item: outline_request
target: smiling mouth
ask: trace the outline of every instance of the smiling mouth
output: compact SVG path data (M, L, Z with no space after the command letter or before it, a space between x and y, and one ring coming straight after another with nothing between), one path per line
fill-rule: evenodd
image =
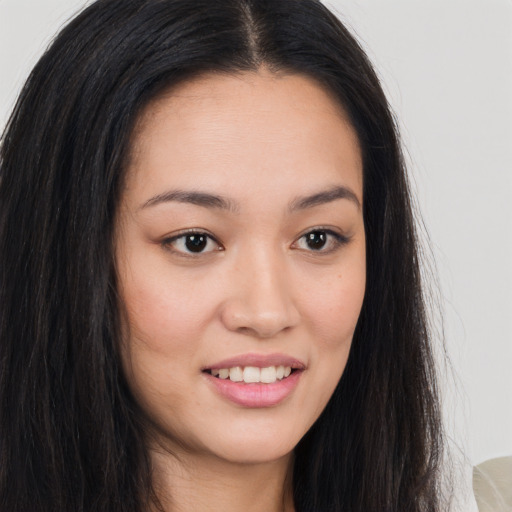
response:
M258 383L271 384L285 379L298 370L289 366L272 366L261 368L253 366L246 366L244 367L238 366L230 368L206 369L205 372L219 379L242 383Z

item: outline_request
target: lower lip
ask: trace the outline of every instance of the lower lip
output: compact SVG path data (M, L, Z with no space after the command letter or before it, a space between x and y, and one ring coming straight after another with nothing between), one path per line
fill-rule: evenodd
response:
M293 391L297 385L303 372L299 370L292 373L287 377L271 384L234 382L228 379L222 379L215 377L208 373L204 373L205 376L219 394L226 398L235 404L250 408L258 408L271 407L277 405L288 397Z

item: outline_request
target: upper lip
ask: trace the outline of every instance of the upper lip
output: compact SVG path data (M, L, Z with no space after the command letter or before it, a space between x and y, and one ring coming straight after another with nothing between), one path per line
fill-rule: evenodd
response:
M293 357L283 354L276 353L274 354L262 354L251 353L247 354L235 356L204 367L203 370L222 369L237 367L245 367L250 366L264 368L274 366L283 366L301 370L305 369L306 365L301 361Z

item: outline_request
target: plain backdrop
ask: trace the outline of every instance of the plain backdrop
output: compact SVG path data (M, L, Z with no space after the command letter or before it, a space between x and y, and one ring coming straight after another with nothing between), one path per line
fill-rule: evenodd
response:
M400 126L418 205L430 238L423 237L428 250L435 258L444 320L444 337L453 368L443 380L447 420L454 441L474 464L489 458L512 454L512 0L332 0L327 2L358 37L378 70ZM58 29L87 2L80 0L0 0L0 127L4 126L24 79ZM434 318L438 326L440 317L434 310Z

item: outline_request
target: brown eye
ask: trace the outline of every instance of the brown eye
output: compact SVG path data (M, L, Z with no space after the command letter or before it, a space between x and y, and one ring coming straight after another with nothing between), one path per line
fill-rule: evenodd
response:
M175 253L185 255L197 255L209 253L217 250L217 251L222 249L220 245L209 235L203 232L190 232L178 235L163 240L162 245Z
M183 238L185 238L185 245L188 250L192 252L202 252L205 248L207 246L208 238L205 234L195 234L193 235L187 235Z
M325 245L327 241L327 233L320 231L314 231L305 235L307 246L313 250L318 250L322 249Z
M294 247L305 251L322 253L323 254L327 254L337 250L337 249L349 242L348 238L332 230L326 229L315 229L303 235L295 242Z

